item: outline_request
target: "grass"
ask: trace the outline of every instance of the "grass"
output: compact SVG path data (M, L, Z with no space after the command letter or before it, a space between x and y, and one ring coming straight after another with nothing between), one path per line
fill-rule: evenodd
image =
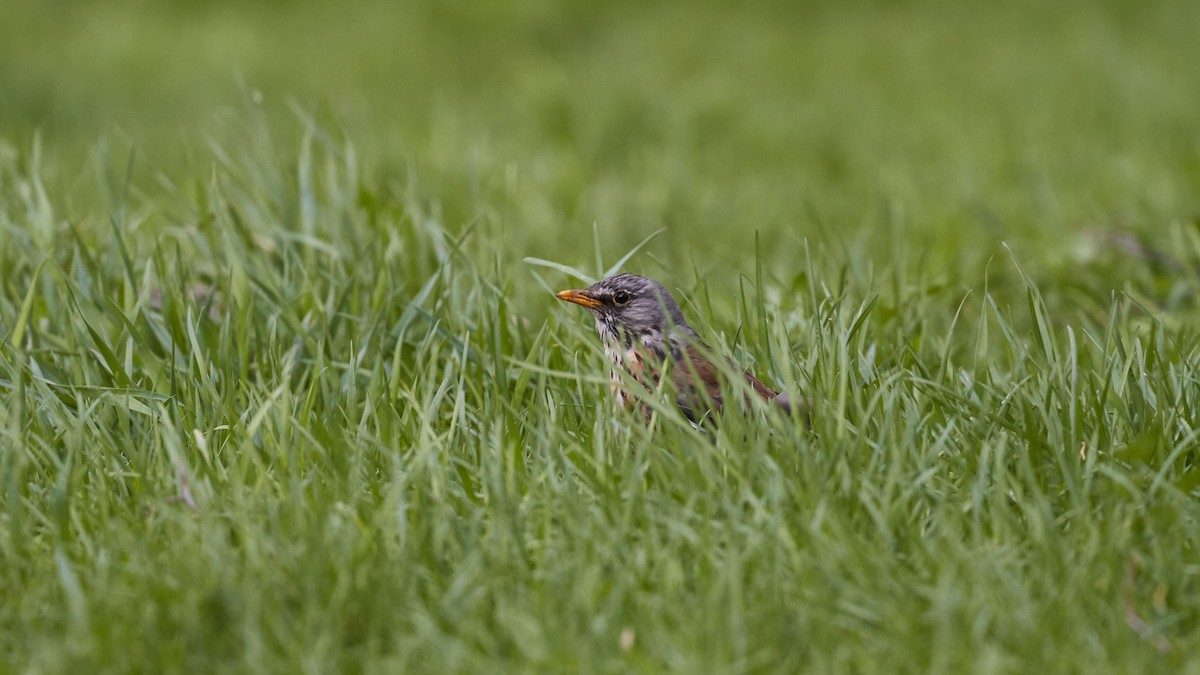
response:
M1200 239L1193 5L1180 2L1133 10L1115 3L725 6L363 4L354 12L312 1L294 7L136 3L123 10L15 3L0 35L0 111L10 122L0 139L0 634L1 672L1191 672L1200 669L1197 408L1200 404ZM727 415L712 440L666 407L649 427L612 415L600 346L587 318L549 296L630 256L621 267L663 279L703 337L769 382L816 400L813 429L765 410Z

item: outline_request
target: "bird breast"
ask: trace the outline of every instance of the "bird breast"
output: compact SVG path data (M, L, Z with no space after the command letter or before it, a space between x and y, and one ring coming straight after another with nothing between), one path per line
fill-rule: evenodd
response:
M610 364L610 386L623 407L629 407L631 396L628 390L628 377L651 393L655 390L661 380L661 369L667 365L660 359L651 361L643 348L636 347L626 348L615 341L605 340L604 345L605 354Z

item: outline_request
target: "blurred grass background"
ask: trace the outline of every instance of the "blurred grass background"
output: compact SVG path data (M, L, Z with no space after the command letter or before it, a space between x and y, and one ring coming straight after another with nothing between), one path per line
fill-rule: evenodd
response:
M65 188L88 166L80 150L105 139L115 162L136 148L139 180L192 175L204 163L205 139L226 140L252 107L262 108L277 135L292 127L291 103L347 132L365 162L402 175L411 167L449 224L466 223L490 208L512 227L514 249L544 258L586 255L557 234L602 228L613 251L625 250L658 226L670 228L658 253L672 269L685 266L692 242L706 241L706 261L742 271L744 232L767 231L778 243L767 251L771 268L793 266L792 250L805 237L850 238L852 230L889 232L931 255L919 264L938 269L976 269L1001 239L1065 265L1083 228L1153 229L1195 215L1197 64L1187 56L1200 10L1183 1L1136 8L1124 3L760 3L730 8L723 3L497 3L125 3L119 11L87 3L8 3L0 48L0 105L9 143L27 152L30 132L41 129Z
M605 2L148 2L5 2L0 10L0 455L3 472L1 644L12 672L254 671L990 672L1194 670L1198 640L1195 412L1200 404L1196 313L1200 166L1200 62L1194 55L1200 12L1197 2ZM702 333L772 382L809 391L822 405L814 435L775 419L769 435L731 420L711 445L672 418L653 431L613 431L589 322L545 294L578 281L526 259L550 260L595 274L661 229L626 267L666 281Z

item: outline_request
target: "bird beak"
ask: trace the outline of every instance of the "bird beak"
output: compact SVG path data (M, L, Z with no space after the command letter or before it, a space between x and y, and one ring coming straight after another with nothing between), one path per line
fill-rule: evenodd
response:
M600 306L601 302L593 297L583 290L565 290L556 294L556 297L561 300L581 305L590 309L596 308Z

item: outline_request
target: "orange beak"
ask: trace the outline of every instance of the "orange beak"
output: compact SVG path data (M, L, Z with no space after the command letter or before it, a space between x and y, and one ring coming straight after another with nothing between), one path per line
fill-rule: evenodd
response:
M601 302L582 290L565 290L556 294L556 297L561 300L581 305L590 309L599 307Z

